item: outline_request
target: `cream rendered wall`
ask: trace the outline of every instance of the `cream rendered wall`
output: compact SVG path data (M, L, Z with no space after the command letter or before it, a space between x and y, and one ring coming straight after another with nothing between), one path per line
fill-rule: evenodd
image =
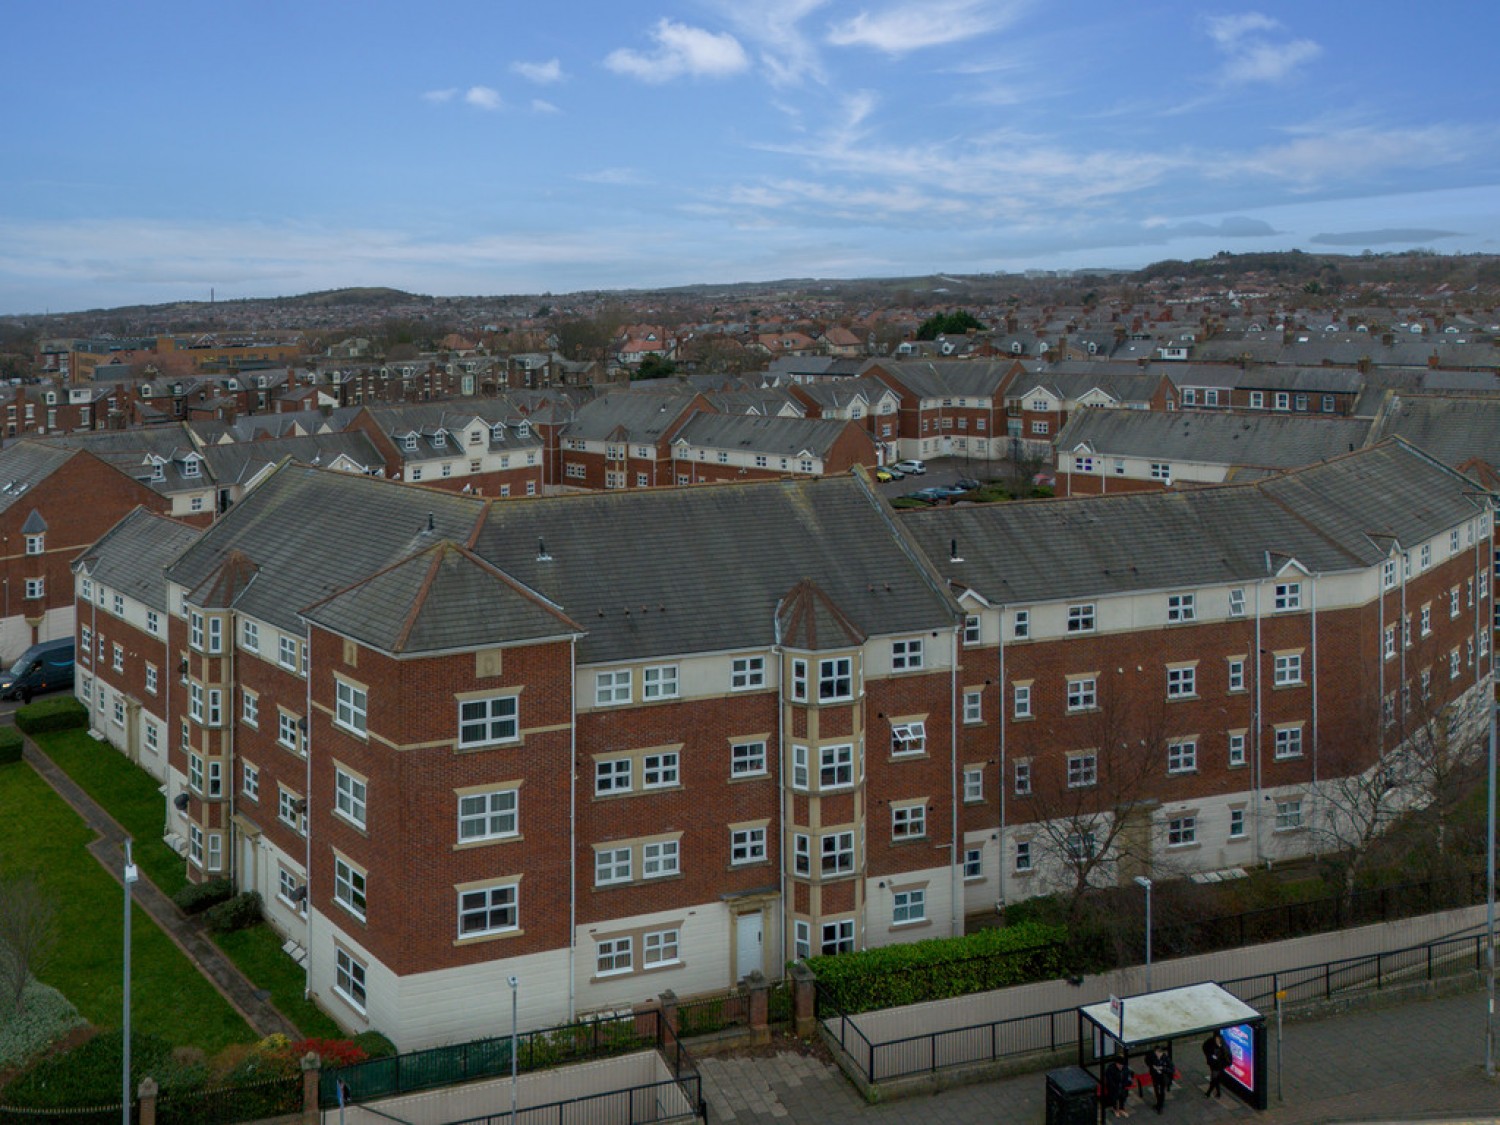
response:
M954 873L948 865L868 879L864 891L865 909L864 941L867 948L910 942L931 938L956 936L953 928ZM895 893L912 888L925 889L925 920L921 922L896 924L893 919ZM958 935L963 928L963 891L959 890Z
M624 1009L655 999L668 988L681 997L726 989L735 984L733 954L735 914L728 903L714 902L689 907L616 918L577 927L577 1012ZM633 951L635 968L632 972L598 976L596 942L622 934L635 934ZM679 931L679 962L674 965L644 970L642 932L676 927ZM780 929L778 911L770 910L762 926L763 960L768 967L781 964L774 945Z

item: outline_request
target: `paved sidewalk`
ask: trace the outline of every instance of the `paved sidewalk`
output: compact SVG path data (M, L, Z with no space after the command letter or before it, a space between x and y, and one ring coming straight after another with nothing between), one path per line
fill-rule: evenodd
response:
M209 939L143 873L131 892L134 899L261 1037L280 1032L295 1040L301 1037L299 1032ZM27 738L23 753L25 762L67 802L99 836L87 849L118 882L122 878L125 831L112 817Z
M1275 1021L1268 1028L1270 1107L1261 1115L1228 1096L1216 1101L1203 1096L1206 1079L1197 1042L1178 1043L1174 1054L1184 1078L1158 1119L1152 1101L1132 1101L1130 1114L1140 1122L1160 1120L1169 1125L1209 1125L1236 1120L1248 1125L1252 1119L1272 1125L1311 1125L1318 1122L1391 1122L1448 1118L1476 1122L1500 1122L1500 1083L1487 1080L1483 1072L1485 1007L1483 990L1284 1025L1282 1049L1282 1100L1276 1097ZM704 1058L698 1063L713 1124L754 1125L847 1121L941 1125L1000 1122L1042 1123L1045 1119L1045 1078L1043 1072L867 1106L835 1066L816 1058L784 1054L765 1058Z

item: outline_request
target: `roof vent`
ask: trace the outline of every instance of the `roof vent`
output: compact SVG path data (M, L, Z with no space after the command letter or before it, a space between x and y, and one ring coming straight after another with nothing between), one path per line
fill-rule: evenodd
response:
M538 541L537 558L537 562L547 562L552 561L552 557L548 552L545 545L544 540L539 537Z
M950 541L950 557L949 561L952 563L960 563L964 562L964 558L958 554L957 541L955 538Z
M435 532L435 518L433 513L429 512L427 517L427 521L425 531L429 533Z

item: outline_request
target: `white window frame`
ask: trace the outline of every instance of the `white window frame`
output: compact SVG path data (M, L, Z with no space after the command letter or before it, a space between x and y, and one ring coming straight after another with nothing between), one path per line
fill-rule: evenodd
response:
M924 839L927 834L927 811L925 803L893 805L891 811L891 826L892 840L897 842Z
M359 920L364 921L367 917L367 872L353 864L340 855L334 854L334 886L333 895L334 901Z
M1167 773L1175 775L1197 772L1197 739L1178 739L1167 742Z
M1094 751L1072 753L1067 756L1067 787L1071 789L1091 787L1097 783L1097 755Z
M891 752L893 757L916 757L926 754L926 733L924 719L892 724Z
M595 676L595 705L600 707L615 706L631 703L633 671L629 669L617 669L597 672Z
M924 641L921 637L892 641L892 671L906 671L924 668L925 654Z
M892 904L892 922L894 926L919 924L927 921L925 906L925 888L909 888L909 889L893 891Z
M467 844L519 837L519 791L515 788L501 788L483 792L460 794L457 800L457 843Z
M457 748L463 750L518 743L521 738L519 722L519 697L515 694L499 694L494 696L460 699L457 704Z
M652 701L678 698L680 693L679 667L675 663L642 668L642 693L643 701Z
M1183 593L1168 595L1168 607L1167 611L1168 621L1174 623L1186 623L1194 621L1196 617L1196 598L1194 593Z
M737 866L761 863L767 861L767 829L763 826L731 829L731 839L730 862L732 866Z
M760 656L733 657L731 668L731 691L745 691L758 689L766 686L765 656Z
M767 746L765 740L749 740L731 744L731 778L764 776L767 772Z
M368 808L368 789L366 780L335 765L335 793L334 812L361 830L365 828Z
M335 977L333 988L336 993L358 1011L362 1013L366 1011L367 997L367 966L342 947L337 945L335 961Z
M341 678L335 677L335 708L334 721L336 725L361 737L367 735L367 717L368 695L365 689Z
M486 887L458 890L458 907L457 936L460 940L511 932L519 930L519 883L505 882Z
M1091 633L1095 631L1097 626L1097 603L1079 603L1068 607L1067 613L1066 632L1071 633Z

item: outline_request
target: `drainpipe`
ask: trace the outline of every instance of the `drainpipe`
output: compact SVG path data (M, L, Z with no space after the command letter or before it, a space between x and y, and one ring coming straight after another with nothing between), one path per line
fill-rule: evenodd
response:
M305 650L308 660L308 673L306 678L304 722L307 728L297 733L305 741L302 747L306 765L305 770L304 815L307 819L304 834L304 860L305 864L304 885L307 894L303 901L306 907L306 967L304 999L311 1000L311 977L313 960L313 917L311 883L312 868L311 855L312 850L311 831L312 762L311 741L311 692L312 668L309 648ZM302 644L310 645L310 629L305 627Z
M951 824L950 873L950 936L958 937L963 935L961 905L960 901L962 890L960 876L963 857L963 843L959 833L959 804L960 796L958 739L959 697L959 658L963 624L961 619L955 622L952 631L952 657L950 673L950 776L951 798L950 802Z
M1311 770L1312 784L1315 790L1319 780L1318 767L1319 750L1318 639L1318 574L1313 574L1311 584L1311 693L1311 721L1312 727L1311 750Z
M780 621L782 602L778 601L773 613L773 639L772 654L776 661L777 750L776 754L778 803L781 811L778 826L778 877L781 912L780 926L782 941L782 963L792 960L795 953L795 941L785 855L786 834L790 819L791 807L785 784L784 758L786 746L786 708L784 694L784 657Z
M999 771L998 792L997 857L997 912L1003 911L1006 901L1006 882L1005 847L1008 804L1007 742L1006 675L1005 650L1004 642L1006 622L1006 610L1002 605L999 615L999 635L997 639L997 656L999 695L997 722Z
M577 763L577 697L576 686L577 664L576 650L578 637L575 633L570 642L570 711L569 766L570 770L569 833L569 888L568 981L568 1021L574 1021L576 1006L576 980L577 870L578 866L576 821L578 776Z
M1253 849L1255 861L1258 865L1262 858L1262 833L1263 809L1261 748L1263 719L1262 710L1262 595L1265 579L1259 578L1256 585L1255 600L1255 644L1254 659L1255 677L1252 734L1254 753L1251 806L1254 823Z

